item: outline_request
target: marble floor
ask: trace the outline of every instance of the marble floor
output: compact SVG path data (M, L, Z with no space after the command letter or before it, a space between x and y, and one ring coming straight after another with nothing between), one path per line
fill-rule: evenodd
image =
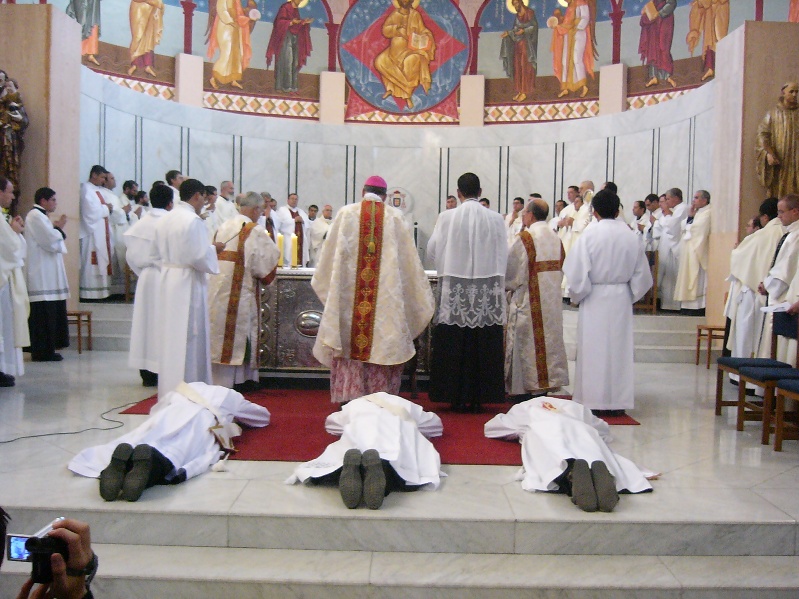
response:
M187 563L218 560L202 553L219 545L233 552L248 547L265 559L297 560L291 552L302 551L302 559L328 562L370 560L366 570L344 582L376 585L396 568L425 573L425 564L434 564L437 578L451 576L446 588L454 589L470 580L475 558L506 559L507 577L500 587L514 589L526 556L537 556L566 579L576 565L566 557L583 553L582 566L599 571L608 556L626 556L625 567L650 582L663 576L674 582L681 593L661 596L719 596L713 591L738 576L745 585L761 585L754 573L764 567L754 556L784 556L766 562L777 582L774 592L762 596L794 596L799 586L796 533L799 516L799 442L787 441L781 454L759 443L760 423L748 423L745 432L736 433L733 408L714 416L715 370L689 364L636 364L636 409L630 412L642 426L612 427L615 451L662 475L651 495L623 496L614 514L586 514L574 508L564 496L524 493L514 481L515 467L443 466L449 475L436 493L391 494L380 511L344 510L335 490L283 486L293 463L231 462L228 472L209 473L180 486L151 488L137 504L105 503L98 497L96 481L71 475L65 465L83 447L111 440L145 417L117 415L121 407L149 396L122 352L65 352L63 363L26 363L26 372L14 388L0 389L0 504L12 512L11 531L30 532L55 515L71 515L91 521L94 541L106 551L106 573L122 572L124 563L148 564L155 576L164 576L154 556L179 551ZM418 586L431 583L424 575L412 584L395 580L391 584L405 596L427 596ZM25 565L5 564L3 570L17 576L10 582L0 576L0 596L20 580ZM120 525L126 516L145 517L150 526ZM122 585L113 596L143 596ZM182 589L161 596L206 596ZM402 564L375 572L378 565L398 558ZM184 546L159 547L140 557L135 546ZM282 595L248 593L242 588L238 597ZM338 589L344 597L347 585L338 581ZM190 519L202 513L202 526ZM169 542L157 540L167 530ZM485 589L475 596L494 596ZM683 593L689 585L696 595ZM332 596L329 588L318 596Z

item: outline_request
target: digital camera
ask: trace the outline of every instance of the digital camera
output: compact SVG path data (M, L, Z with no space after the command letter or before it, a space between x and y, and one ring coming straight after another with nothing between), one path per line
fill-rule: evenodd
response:
M55 553L60 553L66 562L68 558L68 545L60 538L48 536L49 532L53 530L53 524L64 518L58 518L33 535L8 534L6 539L7 547L6 556L11 561L26 561L32 563L32 572L31 577L34 583L46 584L52 582L52 572L50 558Z

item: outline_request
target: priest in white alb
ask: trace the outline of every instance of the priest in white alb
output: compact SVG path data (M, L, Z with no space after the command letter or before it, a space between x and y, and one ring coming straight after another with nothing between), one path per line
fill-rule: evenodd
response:
M234 196L235 192L234 183L228 180L221 183L218 196L215 205L215 216L217 229L228 220L235 217L239 212Z
M113 240L109 218L114 208L106 202L104 183L108 171L100 165L94 165L90 171L89 180L81 185L80 210L80 249L81 263L79 289L80 299L104 299L111 295L110 279L112 274Z
M15 385L15 376L25 373L21 348L30 345L28 326L29 304L23 269L26 252L26 244L24 234L25 224L21 217L0 212L0 387L10 387ZM0 174L0 209L8 211L14 199L14 186L10 180Z
M705 190L697 190L695 194L684 225L680 243L679 256L679 264L674 295L674 300L680 302L682 310L704 310L706 305L707 277L707 269L709 261L709 240L711 228L711 217L710 194Z
M279 233L283 235L283 257L284 263L280 266L288 267L292 266L293 254L293 244L296 244L297 258L296 266L302 267L306 265L309 259L309 252L308 233L311 222L308 217L307 213L298 206L298 194L290 193L287 199L287 205L281 207L274 213L274 220ZM292 241L292 235L296 236L296 241Z
M218 241L214 246L209 243L205 226L199 215L205 200L205 186L197 179L186 179L180 186L181 201L156 224L152 248L151 262L161 264L159 300L161 343L158 367L158 394L160 399L182 382L211 382L210 337L208 300L208 274L218 274L217 252L224 248Z
M250 381L259 382L258 343L260 328L260 282L268 283L274 276L279 256L278 248L263 227L257 223L264 210L264 198L257 192L248 192L239 199L239 213L225 221L217 231L216 241L226 245L218 255L219 273L209 278L209 297L211 332L211 355L213 379L215 384L232 388Z
M322 247L325 241L329 229L332 223L333 209L331 205L327 204L322 207L321 216L316 218L311 225L309 229L309 245L310 243L309 254L310 258L309 267L316 267Z
M770 197L760 205L760 215L761 229L745 237L732 251L730 257L730 286L725 307L725 315L730 324L727 347L732 357L741 358L756 358L760 333L763 328L765 315L760 309L766 305L766 296L757 293L758 287L768 274L777 246L785 232L781 221L778 217L778 200ZM737 374L730 377L737 379Z
M395 395L381 392L354 399L326 418L325 431L342 438L330 444L318 458L297 466L287 483L328 481L339 486L345 505L351 508L358 507L362 494L368 508L377 509L382 503L383 497L396 490L437 489L444 474L440 471L440 456L428 439L442 436L443 424L436 414L425 411L418 405ZM359 466L351 463L370 450L375 450L381 461L365 468L360 480L348 480L348 467ZM368 472L371 467L380 469L376 472L379 484L369 479L373 473Z
M60 361L63 357L55 350L70 346L66 302L70 295L64 259L67 252L64 229L68 217L62 214L54 223L50 218L57 208L57 198L55 190L45 187L36 191L34 197L35 204L26 217L25 236L27 245L26 280L30 302L29 330L30 334L30 349L32 361Z
M505 285L508 296L508 317L505 340L505 390L512 396L541 393L569 384L568 367L563 336L561 288L564 253L559 237L547 226L548 207L545 201L539 199L529 202L520 214L524 227L509 251Z
M149 387L157 386L160 354L162 342L159 315L161 264L154 260L153 246L156 226L167 213L172 210L174 204L172 187L159 185L152 188L150 195L151 208L125 233L125 241L127 246L126 261L138 278L132 317L129 357L129 365L139 370L143 386Z
M653 238L657 240L659 265L658 276L658 292L661 310L679 311L680 303L674 299L674 295L679 264L679 250L683 227L683 222L688 218L688 209L682 197L682 191L678 188L672 188L666 192L665 203L661 205L662 215L653 226Z
M617 195L603 189L595 195L592 202L595 221L580 237L566 258L563 269L568 278L572 302L579 304L577 335L577 350L573 399L591 409L618 415L634 407L634 354L632 305L652 287L651 271L641 242L623 221L617 219L620 203Z
M129 215L131 210L130 201L122 202L123 196L119 196L114 193L116 186L116 181L113 173L107 171L102 191L106 203L113 208L109 217L112 244L111 261L112 269L111 290L112 294L122 294L125 290L125 271L126 261L125 256L126 248L124 234L130 227Z
M342 207L331 226L311 283L324 308L313 351L314 357L331 370L331 401L342 402L380 391L398 395L404 364L415 355L414 339L423 332L432 318L434 306L433 295L410 232L400 211L385 204L387 184L380 176L368 177L363 189L363 201Z

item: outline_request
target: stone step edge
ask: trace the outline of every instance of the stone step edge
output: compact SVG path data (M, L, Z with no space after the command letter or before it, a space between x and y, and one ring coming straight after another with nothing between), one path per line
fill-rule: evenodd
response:
M769 556L747 556L723 558L698 556L581 556L577 559L569 555L555 556L492 554L398 554L384 552L205 548L93 544L101 565L93 586L94 593L112 590L115 581L157 583L180 582L196 585L214 583L241 585L273 585L284 584L334 587L421 588L459 589L483 589L658 590L717 589L723 579L722 588L741 592L799 588L799 557ZM3 567L5 583L0 587L6 594L27 577L30 567L27 563L7 562Z

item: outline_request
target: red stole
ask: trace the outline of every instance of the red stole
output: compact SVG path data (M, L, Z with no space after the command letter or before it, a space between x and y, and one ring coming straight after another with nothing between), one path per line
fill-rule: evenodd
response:
M104 217L106 245L108 256L107 275L112 276L112 254L110 234L109 216ZM93 251L91 257L91 264L96 265L98 264L98 260L96 251ZM107 204L101 192L99 191L95 191L102 205L107 206Z
M296 222L296 219L294 223L295 227L295 233L297 237L298 266L303 268L303 254L304 236L303 232L304 226L304 222ZM288 209L293 219L299 216L299 211L294 211L289 207Z
M361 206L355 288L351 334L350 359L368 362L371 353L374 331L375 311L377 298L383 242L384 218L384 203L372 200L363 200Z

